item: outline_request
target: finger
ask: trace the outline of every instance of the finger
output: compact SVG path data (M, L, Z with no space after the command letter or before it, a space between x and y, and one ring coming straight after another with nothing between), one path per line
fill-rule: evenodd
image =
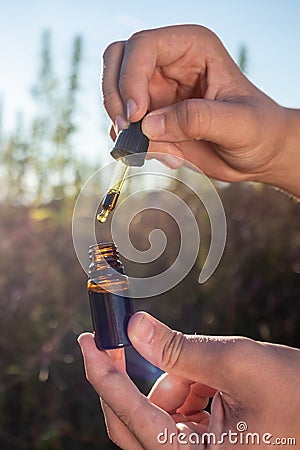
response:
M194 382L183 378L172 375L166 373L161 376L156 382L148 395L149 400L154 403L158 406L166 411L171 414L176 412L184 403L190 392L190 388L193 383Z
M207 406L210 398L214 397L216 390L204 385L200 383L195 383L191 386L189 394L184 402L177 412L189 417L190 420L192 420L190 417L191 416L198 413L199 411L204 410Z
M176 143L150 141L147 159L155 158L171 169L177 169L187 162L191 163L197 168L210 177L224 181L241 181L247 179L247 175L240 172L231 167L218 155L217 150L219 149L214 149L212 144L206 141L201 141L192 140L188 141ZM191 164L189 167L192 168Z
M185 417L185 421L188 422L192 422L203 425L203 426L208 427L210 423L211 416L209 412L205 410L199 411L201 412L191 414L183 415ZM178 413L179 415L181 414L179 413Z
M196 414L186 415L180 413L176 413L172 414L172 419L176 422L174 423L185 422L191 423L192 422L196 424L200 424L206 427L206 429L209 425L210 421L210 414L206 411L201 411Z
M216 392L216 393L212 401L211 408L211 415L209 425L209 431L213 433L217 436L221 436L221 434L224 430L225 418L227 414L226 413L222 399L222 395L220 392ZM235 417L237 417L236 414Z
M125 44L124 42L115 42L107 47L103 55L103 64L102 87L103 102L108 114L114 123L117 125L118 131L126 126L125 114L123 101L120 95L119 88L119 83L120 69L121 67Z
M203 450L208 448L205 436L202 439L202 434L207 432L207 426L191 422L192 423L181 422L183 423L177 423L176 427L177 427L179 433L177 439L178 443L178 447L183 449L185 448L192 449L196 448L199 450Z
M123 449L142 450L142 448L135 437L130 431L105 402L100 396L100 402L103 412L107 429L108 434L111 440L117 445L122 445ZM110 357L112 362L117 370L126 374L126 365L125 354L123 349L117 349L115 350L110 350L106 351L107 355Z
M163 374L153 387L148 396L150 401L171 414L172 418L175 423L192 422L200 426L193 430L199 433L207 431L210 419L210 413L201 410L207 405L208 398L203 396L211 396L215 393L211 388L202 385L196 384L188 380L173 376L168 374ZM105 417L108 433L111 439L118 445L122 444L122 448L133 450L142 450L142 448L134 436L129 430L114 413L108 405L101 399L101 404ZM183 404L177 412L172 413L182 402ZM117 362L120 369L124 370L124 363L120 367L118 357ZM118 436L122 436L122 441L118 441ZM114 350L110 356L115 357ZM187 395L190 400L187 406ZM189 424L193 429L193 425Z
M197 78L199 73L205 71L205 45L199 48L199 41L206 39L208 34L213 35L209 31L201 26L186 26L168 27L140 32L135 34L126 42L120 75L119 87L124 103L130 106L128 117L131 121L136 121L141 119L146 112L150 104L149 91L149 83L155 73L155 69L168 71L173 62L177 67L180 73L186 72L185 77L194 79L186 84L193 84ZM162 94L167 91L170 83L174 84L172 77L172 73L166 75L167 81L160 77L160 91ZM197 56L197 67L189 73L185 68L187 63L187 53L189 58L194 62Z
M156 159L158 160L168 167L172 169L177 169L183 165L185 161L184 157L182 152L176 144L170 143L150 142L147 154L147 159Z
M249 389L253 377L258 369L255 364L262 365L259 345L250 339L242 338L199 336L194 335L188 336L172 330L146 313L138 312L129 320L128 331L131 342L139 353L149 361L166 372L198 382L229 394L239 392L252 395L254 390Z
M195 99L189 99L147 114L142 123L142 130L150 139L162 142L181 142L193 140L206 140L217 144L225 148L240 148L249 143L257 127L257 120L253 109L249 104L238 102Z
M210 387L199 383L195 383L190 380L166 373L158 379L152 388L148 396L149 399L158 406L171 414L176 412L185 416L189 416L202 410L207 406L209 398L214 396L216 391Z
M174 144L180 149L184 157L184 160L190 162L208 176L217 179L224 181L242 181L247 179L247 174L242 173L232 167L219 156L219 150L218 146L207 141L200 141L193 140Z
M103 412L108 433L109 437L117 446L122 444L122 448L126 449L135 450L143 450L141 446L135 437L131 432L104 401L104 400L100 398L100 401ZM121 372L126 373L126 363L124 349L114 349L116 350L107 351L107 353L111 358L117 370Z
M162 429L166 428L172 432L176 432L176 428L174 423L170 416L159 408L151 403L145 396L140 393L138 389L124 372L117 370L112 360L107 352L103 351L99 351L95 345L94 339L92 334L83 334L78 339L83 355L87 379L93 386L99 395L114 413L126 426L133 434L141 445L143 449L155 450L161 448L157 440L158 435ZM117 430L118 435L114 437L116 441L122 442L122 437ZM170 445L165 448L172 448Z
M134 450L144 450L140 444L134 435L120 419L116 415L110 407L106 404L102 398L100 398L100 401L104 416L108 434L109 438L117 445L123 449Z
M115 141L117 135L116 130L114 125L113 124L110 128L109 133L110 136L113 141Z
M131 121L139 121L145 114L150 105L149 88L149 83L155 71L157 57L157 53L154 41L148 40L148 44L146 44L144 39L137 38L138 35L135 35L125 43L124 55L120 71L119 84L119 88L123 101L124 105L126 105L126 118ZM145 45L147 45L147 52L145 52Z

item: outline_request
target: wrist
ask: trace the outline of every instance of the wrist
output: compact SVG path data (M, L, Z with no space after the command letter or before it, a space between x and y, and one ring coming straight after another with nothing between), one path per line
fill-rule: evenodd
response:
M300 198L300 110L282 107L283 123L281 137L277 143L275 155L269 168L260 178L256 180L264 183L269 184L284 190Z

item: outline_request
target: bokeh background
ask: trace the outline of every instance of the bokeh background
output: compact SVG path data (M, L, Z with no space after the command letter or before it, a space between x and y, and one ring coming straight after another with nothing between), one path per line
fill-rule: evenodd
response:
M111 41L125 39L137 30L179 23L199 23L213 29L252 81L278 102L288 107L300 107L299 17L300 4L292 0L278 1L198 1L106 2L99 0L72 1L13 0L0 3L0 184L0 448L6 450L115 449L107 438L97 396L84 378L81 356L76 341L79 332L92 329L85 285L87 279L74 254L71 231L72 212L77 195L89 175L109 161L108 120L102 107L99 86L102 52ZM300 342L300 230L299 204L287 195L272 188L250 183L222 184L215 185L222 199L228 222L228 237L224 256L214 276L202 286L196 282L207 251L210 235L209 221L203 208L191 193L174 184L168 187L189 204L199 222L203 244L198 259L189 275L176 287L159 297L136 301L136 309L145 309L171 326L188 333L237 334L298 347ZM132 224L131 232L139 249L147 248L148 233L155 228L163 228L176 250L180 238L176 224L164 214L152 214L148 211ZM128 353L128 370L139 387L146 392L158 374L158 370L139 359L131 349ZM165 254L157 270L167 266L174 258L172 251ZM125 261L126 271L134 271L129 261ZM126 192L135 191L130 183Z

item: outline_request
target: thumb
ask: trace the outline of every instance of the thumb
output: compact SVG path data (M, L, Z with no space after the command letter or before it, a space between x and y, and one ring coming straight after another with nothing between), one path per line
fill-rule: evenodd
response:
M246 338L234 337L222 337L191 335L186 335L173 330L146 313L138 312L131 317L128 326L128 335L133 345L142 356L165 372L207 385L217 390L229 393L236 392L239 385L245 385L248 378L253 380L253 358L258 356L256 347L260 347L256 342Z
M240 147L242 145L248 143L256 123L256 118L254 109L250 104L238 102L197 99L189 99L164 108L159 109L147 114L142 123L142 130L151 140L163 142L181 142L191 140L206 140L228 148Z

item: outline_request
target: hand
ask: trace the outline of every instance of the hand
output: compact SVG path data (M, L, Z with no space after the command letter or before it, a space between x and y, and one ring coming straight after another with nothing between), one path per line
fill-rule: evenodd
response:
M300 165L299 141L300 137L300 113L278 105L253 85L241 72L215 34L203 27L195 25L181 25L140 32L133 35L128 41L111 44L104 53L103 90L104 106L118 130L127 126L127 121L139 121L149 109L151 113L143 120L142 129L151 141L149 150L166 154L165 163L173 168L179 167L183 158L193 163L209 176L226 181L255 180L273 184L295 194L300 194L300 178L296 167ZM178 155L181 159L171 158Z
M167 372L156 383L147 398L141 394L126 374L123 350L97 351L92 334L82 334L79 339L84 357L87 378L100 396L110 438L124 450L161 449L163 439L168 438L163 448L168 449L191 448L230 449L240 448L228 440L229 430L237 434L237 423L246 422L249 433L258 433L260 440L260 447L251 444L251 448L267 449L278 438L294 438L299 446L300 438L300 387L299 383L300 367L300 351L289 347L253 341L247 338L233 337L187 336L172 330L146 313L136 313L129 322L128 332L133 345L140 354L155 365ZM219 446L212 441L210 446L201 445L195 446L195 433L200 436L205 432L215 434L217 441L223 437L224 443ZM210 416L205 410L209 397L213 397ZM178 439L189 441L193 435L194 442L187 445L178 443ZM180 436L180 432L185 433L186 438ZM263 436L269 442L262 442Z

